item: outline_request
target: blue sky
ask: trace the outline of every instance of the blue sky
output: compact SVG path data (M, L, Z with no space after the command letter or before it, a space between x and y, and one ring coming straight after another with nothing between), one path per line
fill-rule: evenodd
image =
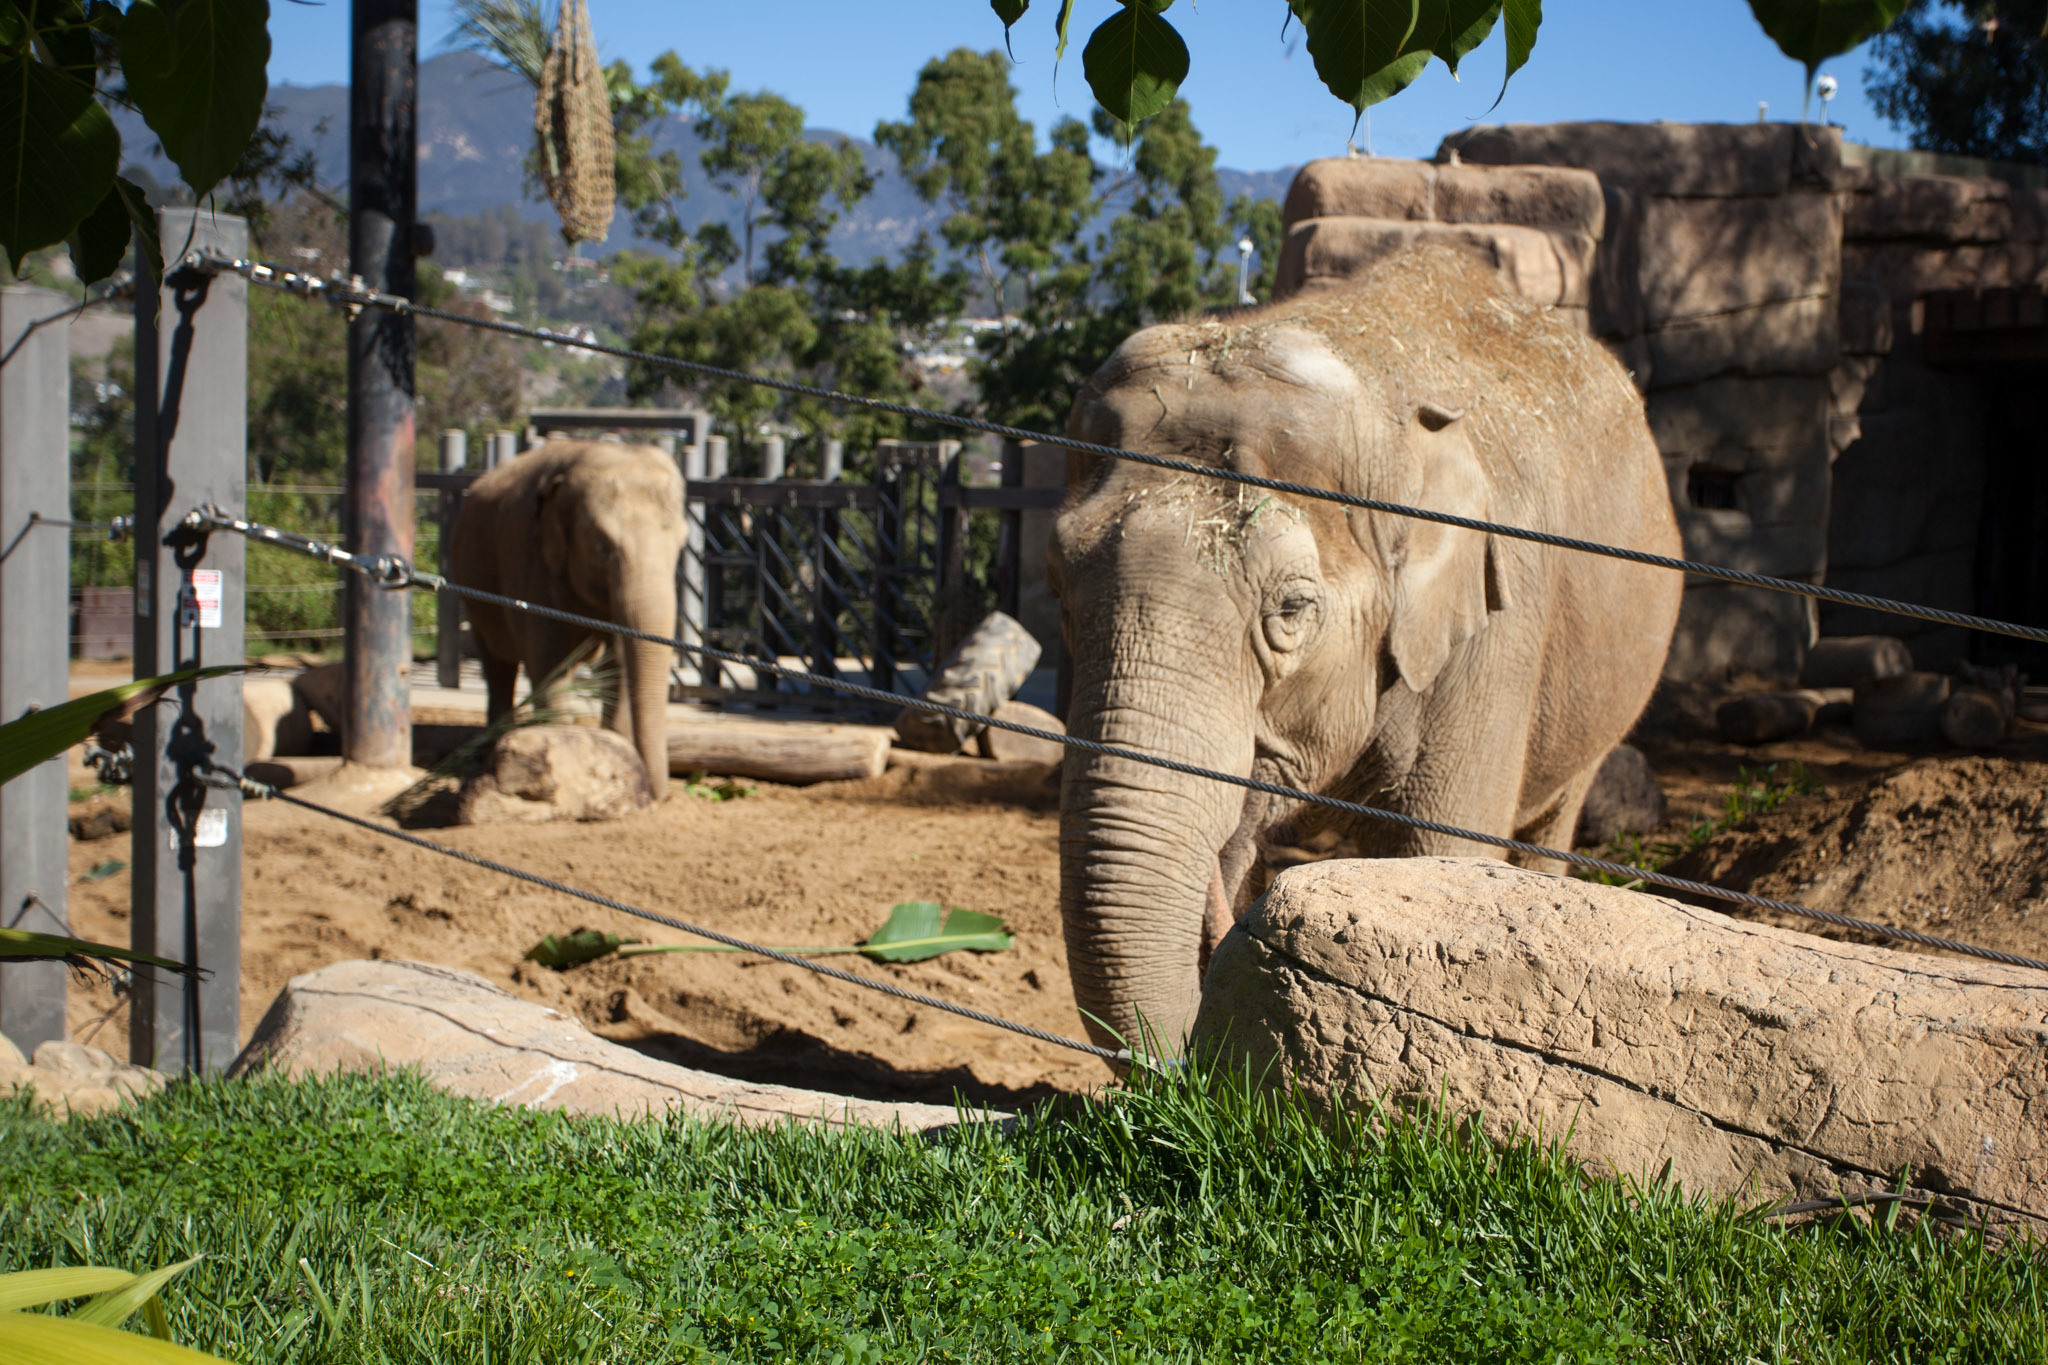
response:
M728 68L739 89L769 88L804 106L812 124L868 137L878 119L899 118L922 62L957 46L1000 47L1002 27L981 0L588 0L603 53L638 66L672 48L691 66ZM1486 121L1626 120L1751 121L1766 100L1773 120L1798 118L1805 74L1762 35L1743 0L1551 0L1533 59ZM1317 82L1297 25L1282 41L1283 0L1180 0L1169 14L1192 50L1192 73L1183 91L1222 165L1253 171L1343 152L1353 114ZM1371 149L1382 155L1428 156L1444 134L1484 115L1498 89L1504 53L1498 32L1453 82L1439 65L1370 118ZM1054 78L1051 0L1036 0L1013 35L1020 105L1042 129L1064 112L1086 118L1091 105L1078 63L1086 32L1112 12L1115 0L1077 0L1073 44ZM273 83L346 82L348 0L308 5L279 0L272 6ZM1897 147L1904 139L1872 111L1863 97L1861 50L1829 65L1842 87L1833 115L1853 140ZM445 0L422 0L421 56L437 53L450 26Z

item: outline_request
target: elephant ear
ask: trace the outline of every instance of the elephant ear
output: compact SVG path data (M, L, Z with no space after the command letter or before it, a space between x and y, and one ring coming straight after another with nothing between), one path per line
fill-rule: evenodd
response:
M571 511L565 500L557 496L567 479L567 468L559 466L545 473L536 490L536 520L541 558L548 570L557 576L566 573L569 561L571 541L569 518Z
M1388 642L1390 652L1402 679L1418 694L1431 688L1455 647L1485 626L1489 612L1506 606L1492 537L1482 532L1430 522L1402 518L1403 530L1393 568L1393 603ZM1415 504L1428 509L1476 519L1489 516L1490 482L1469 441L1462 414L1425 404L1417 413L1407 437L1420 465L1421 485Z

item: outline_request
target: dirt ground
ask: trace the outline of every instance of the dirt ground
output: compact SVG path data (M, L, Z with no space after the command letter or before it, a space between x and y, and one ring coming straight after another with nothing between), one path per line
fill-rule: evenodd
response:
M521 960L542 936L587 926L662 943L684 936L284 806L252 804L246 810L242 1019L245 1036L290 976L358 956L418 959L467 968L517 994L572 1011L597 1033L674 1061L740 1076L876 1097L948 1101L956 1091L998 1106L1101 1084L1108 1070L1087 1057L815 977L788 966L717 952L606 960L557 973ZM1017 939L1003 954L954 953L921 964L889 965L846 954L831 963L1075 1037L1081 1033L1064 963L1057 906L1058 819L1052 769L907 756L876 780L797 788L760 784L745 799L711 802L675 790L663 805L613 824L463 827L420 831L442 842L777 947L853 944L877 929L898 900L933 899L1003 916ZM1678 840L1693 821L1714 815L1741 768L1799 761L1828 788L1743 823L1670 867L1682 875L2048 958L2048 727L2026 724L1992 755L1864 750L1844 726L1749 750L1717 741L1681 714L1658 712L1636 733L1670 799L1671 817L1650 839ZM119 836L72 841L72 924L85 937L127 942L129 838ZM72 991L72 1036L124 1054L126 1005L104 984ZM125 805L126 792L73 803L73 816ZM90 787L90 774L74 766L73 788Z

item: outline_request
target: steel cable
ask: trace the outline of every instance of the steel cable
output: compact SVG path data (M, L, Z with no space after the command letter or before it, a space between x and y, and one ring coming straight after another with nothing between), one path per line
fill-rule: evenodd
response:
M1401 504L1027 429L964 415L945 413L784 379L773 378L437 308L338 281L287 271L266 263L195 252L185 260L188 268L238 274L258 285L309 298L323 298L343 307L370 307L585 350L726 382L743 383L819 400L1016 440L1051 444L1079 452L1355 508L1441 524L1741 585L2046 644L2048 629L1880 597Z
M1129 761L1420 831L1495 847L1713 899L1806 918L1844 928L1996 962L2048 972L2048 962L1700 882L1571 851L1552 848L1200 766L1006 720L944 704L788 667L771 661L610 623L553 607L457 584L443 577L418 570L397 556L359 556L321 542L230 516L209 505L191 514L196 524L239 533L305 551L362 574L386 588L417 587L493 604L598 632L664 645L676 650L897 707L908 707L976 725L993 727L1096 754Z
M315 812L359 828L617 912L831 978L876 991L907 1002L939 1010L1114 1063L1130 1062L1130 1052L1113 1050L908 989L883 980L866 977L687 922L539 874L431 840L295 796L272 785L219 768L209 784L259 799L274 800Z

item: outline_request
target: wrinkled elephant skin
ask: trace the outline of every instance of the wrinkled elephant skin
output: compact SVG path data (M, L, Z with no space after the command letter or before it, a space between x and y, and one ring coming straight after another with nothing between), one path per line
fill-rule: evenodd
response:
M1668 572L1436 524L1078 455L1049 557L1073 664L1069 730L1082 737L1552 847L1569 844L1582 798L1602 759L1634 723L1661 672L1682 584ZM1130 337L1080 391L1068 427L1075 438L1441 511L1676 555L1680 547L1663 469L1634 386L1604 349L1549 311L1507 295L1461 257L1424 248L1392 259L1346 288L1223 316L1155 326ZM1063 781L1062 907L1074 992L1098 1040L1147 1030L1171 1051L1191 1021L1208 948L1264 886L1269 836L1345 838L1364 856L1472 855L1491 849L1071 749Z
M676 629L676 568L685 537L682 479L673 459L656 447L605 442L552 440L481 476L467 492L452 536L453 577L459 583L672 638ZM589 656L604 638L575 626L474 601L464 601L489 692L489 714L494 721L511 709L517 672L523 666L535 687L567 673L563 664ZM613 656L619 665L619 695L608 711L610 726L634 742L657 795L665 791L668 774L665 731L671 647L614 636Z

